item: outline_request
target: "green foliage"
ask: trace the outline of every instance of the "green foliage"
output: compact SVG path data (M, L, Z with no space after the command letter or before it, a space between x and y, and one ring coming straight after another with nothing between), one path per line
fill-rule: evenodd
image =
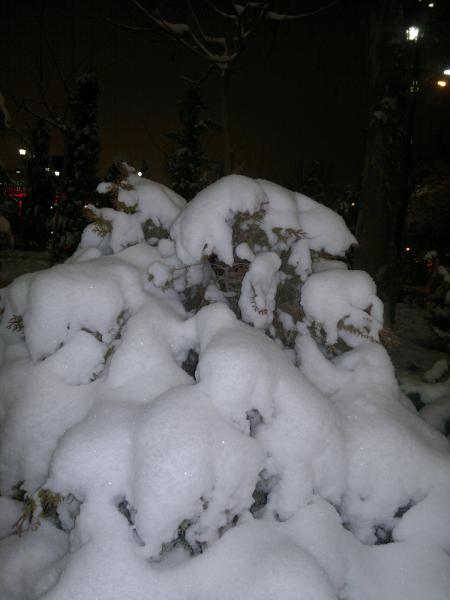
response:
M142 226L143 231L145 240L148 241L154 239L158 240L165 239L169 237L169 233L164 227L159 224L155 224L152 219L148 219Z
M29 529L35 530L39 527L41 519L47 519L53 522L56 526L60 527L60 522L57 510L62 498L59 494L55 493L48 489L40 488L36 493L31 496L25 494L15 498L23 502L23 510L21 515L14 526L16 532L19 536ZM15 486L21 492L21 482Z
M96 77L93 73L87 73L77 79L71 91L69 99L69 108L70 114L65 137L65 158L63 175L65 196L58 209L58 213L55 219L53 253L55 257L61 259L73 252L77 245L84 227L83 208L86 204L91 203L95 200L95 191L97 183L97 166L100 148L97 115L99 89Z
M265 207L263 206L258 210L253 213L245 212L238 212L234 218L232 228L232 235L233 247L235 248L241 243L247 243L251 250L254 251L259 248L269 250L270 248L270 244L266 234L261 226L262 221L265 215Z
M180 104L179 113L180 129L166 133L167 137L173 142L173 149L167 158L166 166L170 181L170 187L188 201L217 177L217 170L212 162L208 160L204 151L203 139L207 133L219 128L211 121L202 119L201 115L205 108L202 101L198 87L192 85L188 90L184 99Z
M441 335L442 341L442 350L448 350L450 346L448 335L450 328L450 267L439 264L438 255L434 255L434 268L432 277L429 286L431 292L426 301L426 307L430 313L430 320L431 324L437 333Z
M112 231L112 224L110 220L105 219L100 215L96 214L91 208L85 207L83 210L83 214L86 220L94 225L93 229L95 233L99 236L103 238L107 235Z
M19 315L13 315L9 320L7 327L9 329L16 332L23 333L24 329L23 317Z

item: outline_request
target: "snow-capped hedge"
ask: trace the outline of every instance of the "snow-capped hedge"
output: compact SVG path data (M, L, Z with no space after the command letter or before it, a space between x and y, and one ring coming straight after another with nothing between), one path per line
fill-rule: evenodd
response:
M19 600L212 600L307 600L439 600L450 597L450 468L448 440L423 421L398 387L389 357L379 341L383 308L368 274L348 270L343 258L355 240L338 215L311 199L266 181L231 175L206 188L189 204L163 186L139 177L125 164L118 181L99 185L111 206L85 208L90 221L77 252L64 264L19 278L1 292L0 449L0 599Z

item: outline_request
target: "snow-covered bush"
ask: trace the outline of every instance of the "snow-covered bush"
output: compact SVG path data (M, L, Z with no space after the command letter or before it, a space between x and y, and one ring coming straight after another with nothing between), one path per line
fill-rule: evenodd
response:
M375 600L450 598L449 450L447 440L421 419L398 387L391 362L379 340L383 310L372 281L364 272L350 271L342 259L354 238L338 215L307 197L266 181L237 176L226 177L200 192L189 205L166 187L138 177L126 164L116 182L99 185L99 192L109 195L111 208L86 207L90 222L74 255L65 264L19 278L2 291L0 441L0 597L5 599L98 600L322 599Z
M434 330L443 339L443 346L449 347L450 337L449 331L450 325L450 267L446 264L440 264L439 258L436 252L427 252L424 258L431 265L432 275L428 285L431 292L426 301L426 306L430 313L430 323Z

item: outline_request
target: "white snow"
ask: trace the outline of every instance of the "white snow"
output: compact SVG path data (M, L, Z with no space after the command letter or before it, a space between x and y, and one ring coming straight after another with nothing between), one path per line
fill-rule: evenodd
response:
M305 283L302 289L302 306L309 321L323 327L328 345L336 343L338 338L345 335L339 329L339 325L352 328L365 330L368 337L378 340L379 331L382 327L383 311L382 303L376 295L376 288L374 282L367 273L360 271L333 270L313 273ZM346 342L351 340L351 345L357 344L358 339L354 336L345 336Z
M242 289L239 301L239 307L244 321L252 324L258 328L267 328L271 323L273 319L273 312L275 308L275 296L279 279L279 269L281 265L281 261L277 254L269 252L259 254L251 264L242 282Z
M86 228L79 249L65 264L19 278L0 292L0 598L7 600L141 600L148 598L163 600L401 600L450 600L450 454L445 432L450 416L449 384L443 380L448 364L436 363L418 388L425 405L419 414L399 388L389 356L378 341L383 309L371 277L337 259L356 241L339 216L307 197L269 182L236 175L224 178L202 191L189 204L163 186L138 177L129 165L123 182L100 184L99 192L117 194L116 209L90 209L112 225L103 237L93 223ZM47 514L44 504L30 512L41 488L61 495L56 514ZM163 238L144 241L142 226L150 219ZM291 278L294 283L290 297L279 300ZM226 287L227 276L237 274L239 286ZM14 527L20 518L24 527L20 537ZM404 389L410 393L416 384L405 382ZM249 239L258 227L257 241Z
M434 383L440 379L441 379L444 374L448 372L448 363L446 359L441 359L436 361L433 366L429 370L424 373L424 380L429 383Z

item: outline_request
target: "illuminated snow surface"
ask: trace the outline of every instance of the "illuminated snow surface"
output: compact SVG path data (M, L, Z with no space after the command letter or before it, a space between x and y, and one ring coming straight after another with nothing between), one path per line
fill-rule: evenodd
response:
M206 188L188 205L169 189L139 177L129 168L128 185L121 188L118 199L134 213L100 208L97 214L111 223L111 231L102 236L89 224L76 255L60 266L20 277L1 291L0 358L0 600L239 600L442 600L450 598L450 467L448 439L424 420L399 388L390 359L378 340L383 310L369 275L350 271L340 258L355 240L339 216L313 200L269 182L238 176L227 177ZM61 495L56 515L38 520L39 507L20 537L14 528L26 505L16 496L19 482L29 501L42 488ZM214 256L225 265L247 264L238 299L220 289L206 258ZM298 280L300 322L276 306L277 287L289 276L280 268L283 255ZM270 247L233 243L233 220L240 214L255 215ZM192 285L206 289L202 308L188 312L183 304ZM144 225L148 219L171 234L165 239L144 241ZM346 342L346 351L331 358L313 333L319 326L328 345ZM275 316L295 342L290 349L284 348L273 326ZM194 349L199 361L192 370L182 368ZM110 184L101 184L99 192L109 192Z

